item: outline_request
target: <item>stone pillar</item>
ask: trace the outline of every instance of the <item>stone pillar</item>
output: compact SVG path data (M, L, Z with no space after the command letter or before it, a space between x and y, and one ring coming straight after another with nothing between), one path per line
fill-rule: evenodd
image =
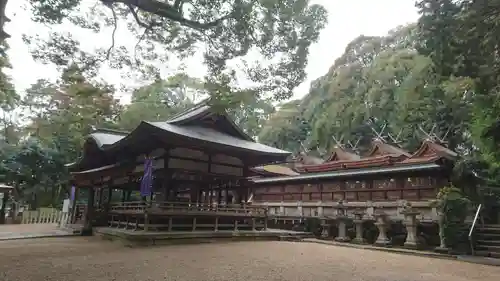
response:
M375 245L381 246L385 246L390 245L390 241L387 237L386 233L388 224L387 215L383 212L375 212L374 215L376 221L374 225L378 228L379 234L376 241L375 240Z
M366 244L366 241L363 236L363 217L365 213L363 210L359 210L359 209L354 212L354 216L355 216L353 221L355 225L356 232L356 236L354 240L351 242L358 244Z
M343 205L343 201L338 202L336 218L338 225L338 234L336 238L335 236L335 240L341 242L346 242L350 241L350 239L347 235L347 226L346 224L349 218L347 216L347 207Z
M348 242L351 240L350 239L347 235L347 226L346 224L349 219L347 216L339 216L337 217L338 227L338 234L336 238L335 236L335 241L342 242Z
M417 237L417 231L418 221L416 217L416 216L420 213L410 207L408 208L407 208L401 212L404 216L404 224L406 228L407 232L406 242L405 240L404 246L409 248L416 249L420 246Z
M321 238L328 238L329 234L329 226L330 226L327 222L327 220L323 219L321 221L322 232L321 230Z
M299 201L297 207L297 212L300 217L304 216L303 215L303 210L302 203L303 202Z
M318 206L317 209L317 216L321 217L322 215L323 217L323 206Z

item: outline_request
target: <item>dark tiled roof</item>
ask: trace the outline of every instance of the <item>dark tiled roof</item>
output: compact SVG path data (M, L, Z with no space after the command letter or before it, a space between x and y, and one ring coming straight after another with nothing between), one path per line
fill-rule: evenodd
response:
M232 136L227 135L209 128L193 126L178 126L165 122L143 122L153 126L166 132L172 133L177 135L208 142L216 144L220 144L232 147L246 150L256 152L283 155L284 157L288 156L290 152L271 147L266 145L251 141L242 140Z
M205 101L163 122L142 122L135 130L130 133L105 129L99 129L89 135L88 138L94 141L97 147L105 153L110 150L114 150L122 148L130 144L131 136L144 133L144 129L155 130L159 133L173 134L178 136L205 142L227 146L259 155L264 155L281 158L288 157L291 153L262 144L255 142L239 128L233 122L227 115L216 113L211 111L211 107ZM202 118L213 115L217 117L219 121L223 122L226 129L222 132L212 128L202 127ZM66 165L71 167L77 165L82 159L80 161ZM224 132L229 130L229 134Z

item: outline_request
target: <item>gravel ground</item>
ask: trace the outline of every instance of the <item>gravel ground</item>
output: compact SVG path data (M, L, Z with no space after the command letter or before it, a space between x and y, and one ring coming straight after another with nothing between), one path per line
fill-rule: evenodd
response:
M249 281L253 280L320 281L350 280L361 281L412 281L416 280L435 281L460 281L493 280L500 275L500 267L486 266L455 261L401 255L390 253L308 243L276 242L242 242L190 245L180 245L144 248L126 248L116 243L101 240L97 238L72 237L64 238L35 239L0 242L0 281L90 281L109 281L113 280L128 281L159 281L164 280L197 281Z
M3 240L15 238L19 238L47 236L68 235L70 234L69 231L63 230L58 227L57 224L16 224L14 225L0 225L0 240Z

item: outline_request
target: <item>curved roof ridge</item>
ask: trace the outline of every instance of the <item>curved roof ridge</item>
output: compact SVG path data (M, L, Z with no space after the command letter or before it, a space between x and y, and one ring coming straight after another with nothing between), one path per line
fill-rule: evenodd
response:
M385 153L386 154L391 154L400 155L408 157L411 157L411 154L407 151L403 149L387 143L379 139L377 139L372 142L372 147L370 151L367 155L366 157L373 157L377 149L379 149Z

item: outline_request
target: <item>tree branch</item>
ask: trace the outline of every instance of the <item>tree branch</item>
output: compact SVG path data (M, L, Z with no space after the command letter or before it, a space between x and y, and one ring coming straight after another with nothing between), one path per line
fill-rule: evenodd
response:
M108 50L107 49L106 57L107 61L109 59L112 51L115 45L115 36L117 28L117 16L115 11L112 6L108 7L111 9L113 15L114 21L114 28L112 34L112 43Z
M4 25L6 22L10 22L10 19L5 15L5 11L8 0L0 0L0 43L3 43L6 39L10 38L10 36L4 29Z
M128 5L129 9L131 12L138 25L147 29L147 27L148 29L151 25L152 24L148 25L139 19L139 17L137 13L131 5Z
M144 38L147 33L152 27L151 25L150 27L146 28L136 44L134 48L134 58L136 62L137 66L139 64L139 60L137 58L137 49L139 45Z
M223 21L232 17L233 16L233 12L226 15L211 22L203 23L196 21L191 20L183 17L181 9L184 0L176 1L173 6L167 3L154 0L100 0L104 3L122 3L130 7L132 6L149 13L154 14L163 18L172 20L184 26L192 28L200 31L209 29L215 27ZM136 21L137 19L136 14L134 10ZM142 25L138 22L141 26L146 27Z

